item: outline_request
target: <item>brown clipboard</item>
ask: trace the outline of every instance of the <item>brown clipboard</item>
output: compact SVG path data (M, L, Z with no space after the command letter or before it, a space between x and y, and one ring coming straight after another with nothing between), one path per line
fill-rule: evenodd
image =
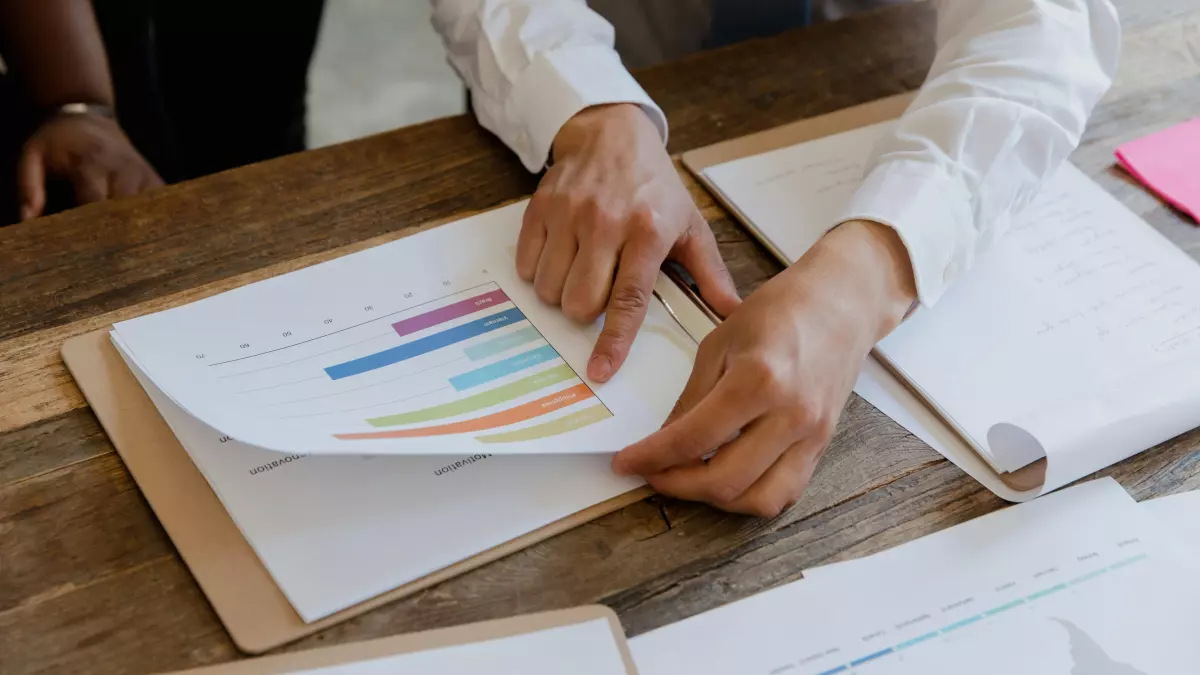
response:
M596 505L312 623L306 623L295 612L194 463L169 428L110 340L111 326L67 340L62 347L63 360L139 488L236 645L244 652L257 654L311 634L494 561L641 500L652 494L650 487L639 488Z
M782 264L790 265L791 261L707 176L706 171L710 167L840 133L899 118L915 99L916 91L877 100L686 152L681 157L682 163L723 207L728 211ZM979 454L956 423L948 417L885 358L875 352L876 360L907 389L974 453ZM1014 472L1003 474L992 471L996 479L1013 489L1024 492L1039 488L1045 481L1046 462L1044 458Z
M341 665L381 658L516 636L597 620L605 620L609 625L622 657L627 675L637 674L620 622L614 612L607 607L595 605L515 617L311 650L245 660L177 672L176 675L277 675L304 670Z

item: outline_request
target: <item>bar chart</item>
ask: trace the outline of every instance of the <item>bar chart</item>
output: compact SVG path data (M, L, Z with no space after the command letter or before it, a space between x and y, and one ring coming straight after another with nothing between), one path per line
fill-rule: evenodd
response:
M465 434L485 444L525 442L564 434L609 419L612 413L497 283L491 282L441 297L347 329L320 335L297 346L294 354L281 355L278 351L237 362L222 378L243 388L230 391L284 421L332 415L346 420L347 431L332 435L341 441L430 437Z

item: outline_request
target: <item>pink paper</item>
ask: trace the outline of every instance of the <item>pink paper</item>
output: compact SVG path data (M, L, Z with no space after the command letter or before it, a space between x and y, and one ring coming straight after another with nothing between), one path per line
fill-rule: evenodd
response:
M1200 222L1200 118L1121 145L1116 151L1116 155L1122 166L1149 188L1177 208Z

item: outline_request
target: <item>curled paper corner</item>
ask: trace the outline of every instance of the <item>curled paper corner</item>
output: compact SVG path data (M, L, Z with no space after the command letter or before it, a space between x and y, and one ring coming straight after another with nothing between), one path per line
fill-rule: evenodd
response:
M1007 422L992 424L987 433L987 439L988 445L994 457L1003 457L1006 470L1011 471L1030 464L1047 456L1046 450L1040 441L1030 432L1020 425Z
M1017 466L998 476L1006 486L1021 493L1018 501L1023 501L1037 496L1045 490L1048 466L1046 451L1041 441L1024 427L1012 423L1002 422L990 426L987 435L987 442L993 454L1002 454L1011 462L1017 462Z

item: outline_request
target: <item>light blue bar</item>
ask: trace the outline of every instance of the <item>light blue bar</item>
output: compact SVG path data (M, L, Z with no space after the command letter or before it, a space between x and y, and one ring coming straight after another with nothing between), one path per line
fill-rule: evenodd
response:
M1106 573L1108 569L1101 568L1090 573L1076 578L1068 582L1071 586L1077 584L1093 579Z
M832 675L846 671L848 667L844 665L835 668L823 671L817 674L820 675Z
M1118 562L1110 565L1108 569L1113 570L1138 562L1147 558L1147 554L1141 554Z
M1030 595L1026 596L1026 600L1035 600L1040 598L1066 589L1066 584L1058 584L1058 585L1048 588Z
M487 341L465 347L464 353L471 361L478 361L527 343L537 340L542 337L536 328L531 325Z
M985 612L985 616L992 616L1025 604L1025 599L1018 599L1011 602L994 608Z
M559 355L551 345L545 345L534 349L449 378L450 383L456 391L461 391L475 387L535 366L557 359Z
M874 660L886 655L893 653L894 649L889 647L885 649L865 656L850 662L850 667L855 667L867 662Z
M364 373L417 357L497 329L503 328L526 319L519 309L513 308L466 323L439 332L380 352L328 367L324 369L332 380L336 380Z
M895 648L898 650L903 650L937 637L940 635L936 632L931 632L906 641L900 644Z
M982 620L983 615L976 615L960 621L941 628L941 633L947 633Z

